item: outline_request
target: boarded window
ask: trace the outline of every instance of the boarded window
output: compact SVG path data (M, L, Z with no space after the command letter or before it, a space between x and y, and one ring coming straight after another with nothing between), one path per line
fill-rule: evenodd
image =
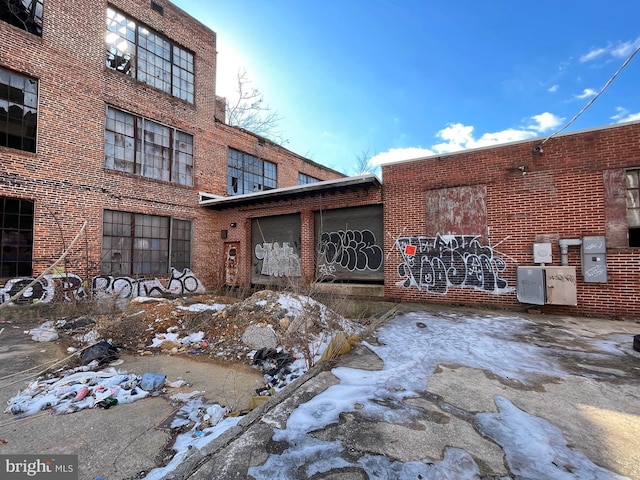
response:
M487 235L486 187L482 185L478 186L466 186L433 190L426 192L426 226L428 235L444 234Z
M251 234L252 238L252 263L251 282L258 284L273 284L284 283L289 278L301 276L301 266L300 259L301 249L300 218L299 214L277 216L258 218L252 220Z
M321 211L315 214L316 262L316 279L320 281L350 281L382 283L384 279L383 264L383 214L381 205Z

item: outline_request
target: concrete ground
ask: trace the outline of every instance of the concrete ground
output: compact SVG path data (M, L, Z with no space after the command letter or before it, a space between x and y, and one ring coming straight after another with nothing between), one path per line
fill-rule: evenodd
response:
M209 402L226 406L233 410L246 408L257 388L261 386L262 377L257 370L241 365L223 366L201 361L190 356L126 356L119 357L125 362L115 368L140 375L149 372L164 374L169 382L182 378L191 385L177 388L166 388L166 393L153 397L148 397L126 405L117 405L108 409L95 408L81 410L72 414L52 415L50 409L29 417L19 418L7 413L0 413L0 454L79 454L79 480L99 478L110 480L138 478L169 459L173 452L167 450L172 440L170 431L160 425L181 405L168 397L175 393L203 392ZM35 342L25 332L38 325L30 320L0 323L0 412L5 409L8 399L15 395L40 372L53 362L62 360L69 354L55 342Z
M546 348L568 374L560 378L550 376L528 385L493 374L487 370L448 363L439 365L429 377L426 389L404 401L422 413L410 422L383 421L358 415L356 411L341 414L337 422L308 434L323 442L339 441L343 448L341 456L351 465L306 475L306 459L300 459L294 474L283 478L300 478L354 480L370 478L363 470L352 466L365 455L384 456L398 463L432 459L435 464L443 458L446 448L459 448L469 453L481 472L475 478L518 478L502 446L478 432L477 412L497 412L496 397L503 397L529 414L544 419L560 429L569 449L583 453L590 461L612 473L597 478L640 478L640 354L632 349L633 335L640 333L639 322L543 315L526 316L535 325L516 340L522 344ZM8 413L0 416L0 453L79 453L80 480L90 480L99 477L110 480L141 478L145 472L167 460L168 432L157 427L178 407L163 395L108 409L90 409L67 415L42 415L18 420ZM191 455L165 479L210 479L255 478L248 473L293 446L274 437L274 432L284 429L290 416L299 407L340 382L326 365L314 368L267 403L245 416L239 424ZM259 381L258 372L247 367L224 368L185 357L124 357L125 363L117 368L140 374L149 371L167 374L169 380L182 376L193 384L183 391L204 390L209 401L244 407ZM3 404L22 387L23 375L13 375L65 355L53 343L36 343L23 333L28 324L0 324L0 400ZM359 345L332 365L371 372L384 368L383 361L366 346ZM619 354L609 356L593 349L593 342L613 335L624 341ZM403 305L401 311L442 309L420 305ZM571 465L564 465L566 478L574 478ZM375 333L368 341L376 343Z

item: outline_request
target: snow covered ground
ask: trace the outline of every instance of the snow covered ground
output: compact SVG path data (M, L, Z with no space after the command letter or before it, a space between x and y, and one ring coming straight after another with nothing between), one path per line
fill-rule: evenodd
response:
M562 383L569 375L576 375L560 358L570 357L577 366L604 360L607 365L626 360L633 354L624 343L631 337L626 335L573 334L561 329L555 330L569 339L569 345L551 339L544 348L523 339L535 336L535 324L518 316L420 312L400 314L377 330L375 342L364 344L384 362L380 370L365 370L340 366L331 370L340 382L293 409L284 428L274 428L273 440L288 446L279 454L270 454L262 465L249 468L248 474L255 479L277 479L299 478L301 469L306 477L347 468L358 469L372 479L479 479L482 468L470 452L455 446L445 447L440 456L403 461L388 455L366 453L357 457L345 454L345 446L341 440L324 440L312 434L339 423L343 414L352 414L369 421L405 425L421 417L423 410L410 401L425 394L433 377L441 366L466 367L493 375L512 387L534 389L549 382ZM627 478L601 467L565 438L561 429L544 418L529 413L504 395L494 395L492 408L471 412L469 422L480 437L490 440L502 450L508 470L514 478L551 479L618 479ZM201 398L186 398L173 427L192 426L179 436L173 446L176 453L169 465L149 471L146 480L160 480L171 477L171 473L197 449L206 449L208 444L237 423L241 417L231 417L218 405L204 404ZM312 300L281 293L279 303L293 317L304 314L303 305L309 305ZM203 341L202 332L167 332L160 340L170 337L175 342L199 343ZM312 351L319 357L331 337L313 337ZM306 366L300 355L291 366L292 379L304 373ZM66 411L69 402L77 397L78 391L61 391L65 396L57 410ZM113 383L127 373L111 369L100 374ZM198 311L209 308L221 309L225 306L202 306L198 304L188 308ZM640 417L640 404L637 413L628 416L638 426ZM324 306L313 303L323 321L325 314ZM598 378L593 369L578 374ZM604 377L618 370L602 368ZM50 395L39 400L55 405ZM31 411L39 410L42 406L33 404ZM121 398L121 404L136 398ZM138 388L140 398L148 394ZM25 390L24 397L34 394ZM349 333L349 323L343 326Z
M567 373L557 362L554 350L520 342L515 335L526 333L532 323L517 317L444 315L417 312L400 315L378 330L379 345L367 345L385 362L382 371L372 371L338 367L332 371L341 381L297 408L287 420L286 428L275 431L274 440L287 442L289 446L283 453L271 455L262 466L250 468L248 473L256 479L295 478L301 466L307 476L348 467L358 467L372 479L468 479L479 478L479 467L470 454L461 449L448 448L442 459L426 458L419 461L401 462L379 455L365 455L352 463L343 454L346 447L339 441L323 441L309 434L336 423L343 412L355 412L364 418L401 424L420 415L420 411L404 401L425 391L430 377L439 364L457 365L485 370L505 379L517 380L525 386L543 378L563 378ZM476 413L475 422L481 434L493 440L504 450L510 471L518 478L555 479L617 479L624 478L595 464L581 452L569 447L560 429L545 420L522 411L504 397L496 396L495 403L499 412ZM599 352L580 355L626 355L613 341L594 341L592 346Z

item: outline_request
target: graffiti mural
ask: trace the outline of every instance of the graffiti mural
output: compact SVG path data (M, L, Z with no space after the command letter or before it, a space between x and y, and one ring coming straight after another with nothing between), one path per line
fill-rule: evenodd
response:
M470 288L497 294L507 293L514 291L500 275L506 268L506 261L498 255L492 247L480 243L478 235L438 235L434 237L419 236L401 237L396 240L395 244L401 254L402 260L397 269L399 276L404 278L395 284L407 288L415 287L420 291L425 290L431 293L446 294L450 287Z
M301 269L299 256L295 252L294 248L290 247L288 242L283 242L281 247L278 242L266 242L255 245L255 256L262 261L261 275L277 277L301 277Z
M196 278L191 270L186 268L181 272L172 267L171 274L166 289L157 278L147 279L135 279L128 277L115 277L104 275L94 277L92 284L93 295L97 298L102 298L106 296L113 296L121 298L131 298L139 296L161 296L165 294L172 294L177 295L191 293L203 293L205 289L201 282Z
M92 279L92 293L95 298L102 299L107 297L130 298L141 296L161 296L165 294L172 294L177 295L191 293L203 293L206 289L189 268L180 272L172 267L170 277L165 288L157 278L149 279L135 279L128 277L115 277L104 275L97 276ZM39 279L16 299L11 302L15 305L20 305L36 303L49 303L57 300L66 301L84 299L88 297L82 278L71 273L45 275ZM0 303L5 303L25 287L36 279L28 277L22 277L8 280L4 286L0 288Z
M70 273L63 273L61 274L47 274L37 280L33 285L28 288L17 298L12 303L18 305L37 303L49 303L57 299L67 301L84 299L87 295L81 277ZM6 282L4 286L0 288L0 303L4 303L30 284L36 279L32 277L21 277L11 279Z
M320 238L319 247L319 270L322 275L331 275L339 267L351 272L368 270L373 271L377 270L381 267L383 260L383 252L381 247L377 244L375 235L368 229L362 230L342 230L331 232L323 232Z

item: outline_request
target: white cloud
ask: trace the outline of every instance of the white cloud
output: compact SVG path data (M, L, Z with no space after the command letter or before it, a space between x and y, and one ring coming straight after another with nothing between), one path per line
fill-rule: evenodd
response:
M609 117L613 120L618 121L622 118L626 117L628 115L628 111L626 108L618 106L617 108L616 106L616 111L617 113L611 117Z
M640 38L636 39L637 40L621 43L620 43L611 49L611 55L617 58L625 58L629 56L634 50L640 46Z
M580 62L583 63L594 60L601 57L607 53L607 51L608 47L606 48L600 48L594 49L590 51L586 54L581 56L580 58Z
M526 119L529 123L527 127L511 128L495 132L488 132L483 134L478 138L474 138L474 127L460 123L450 124L436 133L436 138L444 141L435 144L428 148L419 147L397 148L392 148L371 158L371 165L380 165L397 161L413 159L439 154L450 153L463 150L519 141L533 138L544 132L551 130L561 125L564 119L548 112L544 112Z
M548 89L548 93L549 92L553 93L558 91L559 87L560 86L556 84L552 86Z
M589 88L583 89L583 93L573 96L577 99L583 99L595 96L598 93L594 90Z
M374 166L397 161L412 159L433 155L435 152L431 150L419 147L409 147L407 148L392 148L385 152L374 155L370 160L370 164Z
M580 62L583 63L595 60L605 56L610 56L617 59L628 57L634 50L640 46L640 37L632 41L620 42L614 44L610 44L605 47L595 48L580 57Z
M527 128L532 129L538 132L544 132L555 128L560 126L564 119L548 112L544 112L544 113L537 115L532 116L531 118L536 124Z
M623 117L617 119L617 123L622 123L636 121L640 120L640 112L637 113L629 114Z

